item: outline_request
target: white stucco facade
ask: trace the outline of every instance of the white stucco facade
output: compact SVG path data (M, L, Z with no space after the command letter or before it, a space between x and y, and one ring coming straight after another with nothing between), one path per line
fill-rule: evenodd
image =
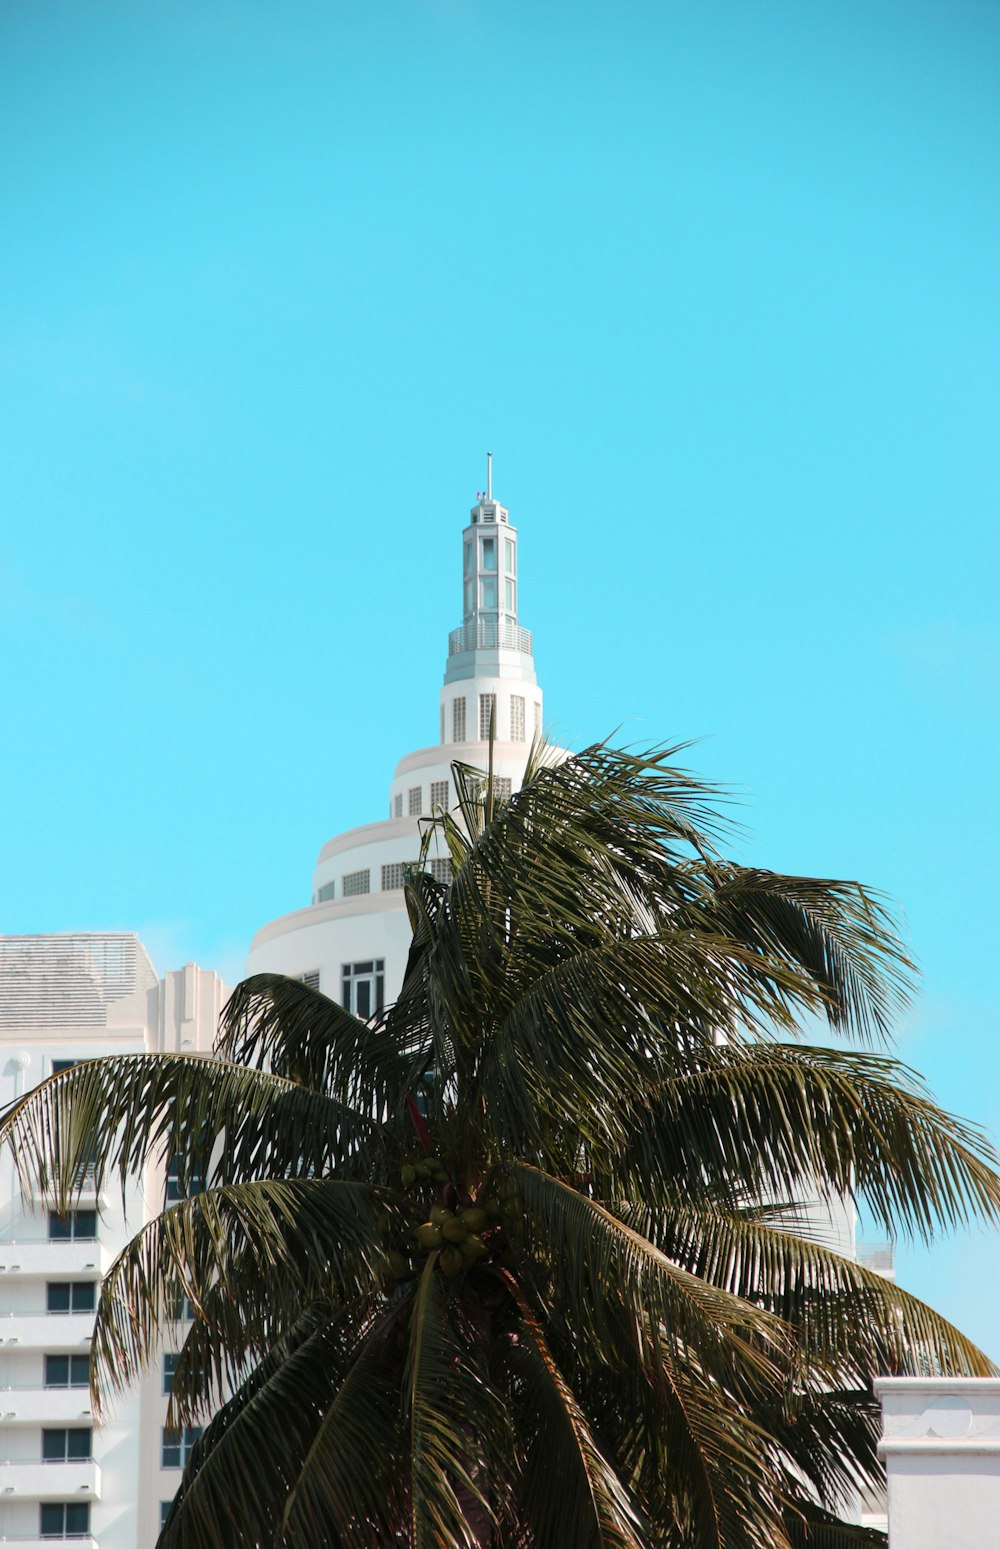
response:
M889 1549L1000 1549L1000 1380L989 1378L884 1378L875 1384L882 1403L883 1432L879 1450L887 1468Z
M166 1405L162 1359L97 1428L91 1413L86 1373L99 1282L131 1235L163 1206L165 1183L162 1165L153 1165L128 1190L125 1209L116 1183L99 1194L85 1190L70 1221L54 1219L44 1198L22 1199L10 1154L0 1156L0 1540L42 1545L63 1537L102 1549L152 1549L159 1531L161 1508L175 1493L181 1468L164 1465L163 1436ZM0 936L0 1106L5 1106L67 1062L112 1053L209 1052L226 992L217 975L191 965L158 979L136 935L93 932L76 935Z

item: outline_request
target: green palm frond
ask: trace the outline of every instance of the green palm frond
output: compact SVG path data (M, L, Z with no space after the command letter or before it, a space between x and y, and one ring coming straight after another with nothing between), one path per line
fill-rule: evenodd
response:
M788 1516L787 1527L791 1549L888 1549L888 1540L885 1533L875 1529L842 1522L833 1513L813 1504L806 1503Z
M782 962L804 972L823 994L829 1022L836 1031L872 1042L882 1042L890 1036L894 1022L910 1001L914 966L898 942L895 920L881 896L855 882L781 875L709 861L703 869L705 892L697 904L706 928L760 952L765 976L773 962Z
M205 1056L167 1053L115 1055L82 1062L54 1075L9 1107L0 1126L0 1142L11 1146L25 1192L38 1181L62 1211L68 1208L84 1186L101 1188L108 1178L123 1179L140 1171L149 1158L174 1159L179 1184L185 1191L198 1181L237 1182L255 1176L319 1175L334 1170L346 1176L365 1177L377 1171L386 1141L372 1116L275 1074L224 1061L208 1061Z
M380 1113L398 1097L408 1061L397 1040L379 1020L363 1022L312 987L277 974L257 974L237 986L223 1010L217 1053L240 1064L265 1068L348 1105Z
M359 1326L335 1316L329 1307L319 1307L303 1320L294 1337L264 1357L257 1371L221 1410L198 1443L161 1542L164 1549L217 1549L220 1543L281 1543L292 1549L322 1544L369 1549L391 1542L400 1509L393 1510L392 1474L400 1446L399 1405L399 1364L391 1357L392 1318L380 1317Z
M281 1312L297 1317L313 1298L333 1294L348 1304L364 1300L386 1278L385 1246L373 1220L376 1212L396 1208L390 1196L379 1198L369 1186L347 1181L314 1179L256 1182L210 1190L169 1207L148 1223L116 1259L103 1284L92 1348L92 1383L98 1408L107 1393L121 1390L146 1366L165 1328L176 1319L175 1299L185 1296L211 1329L222 1350L243 1356L259 1350L282 1329Z
M535 1288L539 1301L580 1347L614 1353L616 1362L632 1361L643 1382L656 1384L663 1369L674 1370L684 1365L687 1350L698 1348L700 1367L731 1393L757 1393L775 1388L783 1379L788 1332L777 1316L682 1269L647 1239L594 1200L565 1183L525 1164L513 1163L498 1169L497 1194L506 1213L502 1222L518 1253L521 1277Z
M622 1216L698 1279L721 1287L738 1298L767 1308L794 1332L795 1341L807 1359L840 1377L868 1385L879 1374L991 1376L998 1372L982 1351L930 1307L886 1277L819 1243L755 1218L756 1214L687 1205L659 1210L640 1205L622 1207Z
M663 1191L663 1196L677 1198L676 1179L708 1195L737 1179L746 1199L808 1197L820 1179L830 1191L863 1201L867 1214L886 1229L931 1238L939 1224L960 1225L975 1219L1000 1220L1000 1187L993 1150L978 1129L947 1114L923 1094L914 1075L895 1060L863 1051L771 1044L742 1045L725 1043L691 1058L689 1070L649 1092L647 1119L637 1125L620 1158L621 1193Z
M430 1254L411 1302L406 1376L407 1412L410 1433L412 1538L414 1549L484 1549L496 1520L497 1497L502 1498L507 1482L497 1468L504 1452L495 1442L504 1435L499 1398L488 1378L486 1365L471 1338L462 1338L462 1302L443 1275L436 1271L437 1253Z
M521 1428L529 1439L518 1504L531 1534L531 1549L562 1549L570 1543L581 1549L647 1549L647 1526L640 1508L592 1435L586 1417L547 1347L542 1325L525 1299L520 1296L521 1334L508 1359L518 1384L516 1397Z

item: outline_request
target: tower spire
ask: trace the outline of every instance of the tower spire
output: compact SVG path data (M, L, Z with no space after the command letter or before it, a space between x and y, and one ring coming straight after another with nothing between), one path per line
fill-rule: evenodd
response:
M487 500L492 502L492 452L488 450L487 457Z

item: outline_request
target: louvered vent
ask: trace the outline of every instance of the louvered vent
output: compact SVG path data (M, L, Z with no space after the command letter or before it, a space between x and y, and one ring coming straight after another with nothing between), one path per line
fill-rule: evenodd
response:
M138 936L133 933L92 933L77 934L0 936L0 1029L104 1027L110 1005L157 983L156 975Z

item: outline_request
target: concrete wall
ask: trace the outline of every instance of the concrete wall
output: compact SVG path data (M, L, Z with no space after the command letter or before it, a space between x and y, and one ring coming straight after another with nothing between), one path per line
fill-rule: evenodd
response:
M874 1385L882 1402L883 1434L879 1449L888 1475L888 1520L890 1549L1000 1549L1000 1379L885 1378Z

